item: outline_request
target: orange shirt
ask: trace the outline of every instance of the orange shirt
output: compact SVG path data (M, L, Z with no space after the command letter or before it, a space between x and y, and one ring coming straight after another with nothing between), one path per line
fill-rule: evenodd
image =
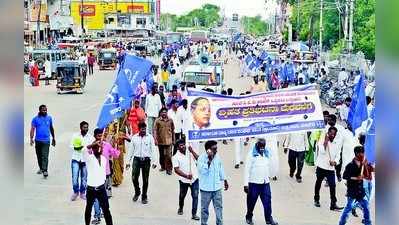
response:
M131 129L133 134L137 134L139 131L139 130L138 126L139 122L145 121L146 118L144 110L141 107L137 108L136 108L133 106L130 111L130 113L128 118L129 124L130 122Z

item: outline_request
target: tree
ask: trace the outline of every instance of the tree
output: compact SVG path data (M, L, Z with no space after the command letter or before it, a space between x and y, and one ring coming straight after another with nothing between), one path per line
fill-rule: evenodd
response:
M169 22L169 28L174 31L176 30L176 27L191 27L195 26L194 20L197 20L199 24L198 24L201 28L206 29L213 27L221 19L219 13L220 9L218 6L210 4L204 4L201 8L193 10L184 15L178 16L170 14L161 14L161 29L166 28L166 22Z
M253 17L247 17L245 16L241 18L241 24L244 28L245 33L247 33L257 37L266 35L269 33L267 23L264 21L262 19L260 15Z

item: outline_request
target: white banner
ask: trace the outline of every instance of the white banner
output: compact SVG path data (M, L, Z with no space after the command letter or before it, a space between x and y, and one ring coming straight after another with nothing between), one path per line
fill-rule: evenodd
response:
M268 92L242 96L229 96L211 93L194 89L188 89L188 103L191 110L190 124L192 124L188 130L187 138L191 141L197 141L213 139L224 139L259 136L263 136L268 134L287 133L298 131L306 131L325 128L319 95L316 85L305 85L299 87L289 88Z

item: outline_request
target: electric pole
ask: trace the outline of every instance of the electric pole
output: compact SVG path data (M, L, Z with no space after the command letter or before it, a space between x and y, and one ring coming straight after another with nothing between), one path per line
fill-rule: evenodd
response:
M36 29L37 27L36 36L37 34L36 41L36 47L39 47L40 45L40 38L41 40L40 36L41 38L40 31L41 15L41 0L38 1L39 5L38 13L37 16L38 14L37 19L37 25Z
M319 49L321 55L322 49L322 41L323 25L323 0L320 0L320 20L319 33L320 31L319 36Z
M85 34L84 23L84 9L83 0L81 0L81 9L80 13L81 19L81 25L82 35Z
M349 11L348 8L348 0L346 0L345 5L345 12L344 17L345 15L344 22L344 33L345 47L348 48L348 14L349 16L348 11Z
M349 21L350 19L349 24L349 32L348 49L350 53L351 53L353 49L353 22L354 6L354 0L349 0L350 2L350 16Z

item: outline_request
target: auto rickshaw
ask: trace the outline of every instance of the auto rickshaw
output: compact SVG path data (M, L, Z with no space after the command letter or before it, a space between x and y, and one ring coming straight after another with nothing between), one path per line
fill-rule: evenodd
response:
M57 79L57 93L60 94L68 92L75 92L81 94L83 93L86 82L87 69L77 61L67 60L69 61L61 61L57 63L56 71Z
M101 49L98 55L98 61L99 69L102 70L105 68L109 68L109 67L115 70L117 65L117 53L116 49L112 48L108 48L110 49Z

